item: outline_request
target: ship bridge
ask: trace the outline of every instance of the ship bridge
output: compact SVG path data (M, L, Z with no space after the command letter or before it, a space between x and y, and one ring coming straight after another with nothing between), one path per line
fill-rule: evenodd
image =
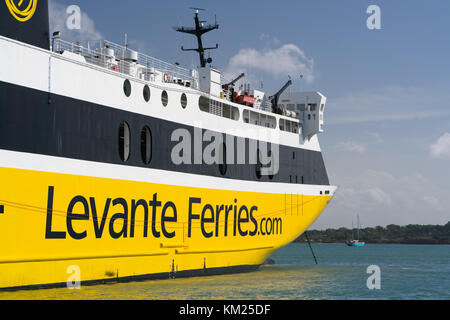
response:
M279 107L283 110L294 112L302 125L302 136L309 139L313 136L319 133L323 133L324 113L327 98L319 92L289 92L282 95L280 100Z

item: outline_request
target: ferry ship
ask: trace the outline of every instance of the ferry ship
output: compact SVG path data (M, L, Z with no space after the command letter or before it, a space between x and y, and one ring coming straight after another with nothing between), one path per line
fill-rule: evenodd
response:
M8 290L65 286L75 277L82 285L109 282L224 274L256 270L272 254L298 237L318 218L334 195L337 187L330 185L317 136L322 132L326 97L318 92L287 92L288 83L278 92L270 94L251 88L240 74L233 81L226 81L204 52L218 47L204 48L202 34L219 28L218 23L207 25L200 20L198 8L194 13L195 26L175 30L197 37L199 48L182 50L198 52L200 59L200 67L191 70L134 51L129 46L103 41L86 45L64 41L60 32L49 29L48 1L44 0L1 0L0 5L0 244L0 289Z

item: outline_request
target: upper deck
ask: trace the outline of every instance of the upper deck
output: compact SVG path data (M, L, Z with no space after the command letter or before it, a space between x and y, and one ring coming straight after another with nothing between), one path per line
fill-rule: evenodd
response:
M198 93L200 97L198 104L199 110L218 116L262 127L274 129L303 136L301 140L309 139L316 134L323 131L323 115L326 98L318 93L297 93L292 97L292 101L298 104L308 100L310 106L317 105L321 108L306 108L299 110L285 107L284 103L279 103L274 109L270 99L264 92L250 89L250 85L244 84L238 92L224 84L219 70L211 67L207 67L190 70L135 51L126 46L122 46L106 40L91 42L85 47L79 43L71 43L60 39L58 33L52 40L52 51L70 59L83 63L91 64L106 70L140 80L151 84L163 86L179 86Z

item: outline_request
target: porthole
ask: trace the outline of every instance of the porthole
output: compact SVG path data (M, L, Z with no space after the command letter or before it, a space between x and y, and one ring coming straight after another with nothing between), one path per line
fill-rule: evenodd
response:
M145 164L149 164L151 162L152 154L152 135L150 129L146 126L142 129L141 134L141 153L142 159Z
M150 89L148 85L145 85L143 91L143 96L145 101L148 102L149 102L151 96Z
M219 150L219 171L222 176L225 176L227 172L227 156L226 145L224 144L222 144L220 149Z
M132 88L131 89L131 84L129 80L128 79L124 81L123 87L124 93L127 96L125 97L130 97Z
M166 107L168 104L168 95L166 91L164 90L161 95L161 100L164 107Z
M261 157L260 151L259 149L257 150L255 170L256 176L259 180L260 179L262 178L262 174L261 172L262 168Z
M181 96L181 99L180 100L182 108L185 109L187 106L187 97L185 93L184 92Z
M272 162L275 161L272 157L272 150L269 150L268 153L269 160L270 158ZM274 178L274 174L272 173L273 174L269 174L268 176L270 180L273 180ZM272 172L274 171L273 169Z
M119 154L122 161L125 162L129 159L130 153L130 129L128 124L124 121L120 124L119 133Z

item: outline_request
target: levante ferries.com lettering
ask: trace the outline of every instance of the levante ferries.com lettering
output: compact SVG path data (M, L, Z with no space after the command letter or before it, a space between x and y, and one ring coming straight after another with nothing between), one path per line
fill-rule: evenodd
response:
M135 229L137 212L143 220L139 220L139 225L143 225L143 237L148 238L150 229L153 238L174 238L177 232L175 228L171 229L169 225L178 222L179 213L174 202L170 201L164 203L159 200L156 192L150 201L142 199L137 200L133 199L128 201L123 198L107 198L102 204L94 197L75 196L68 204L66 213L66 230L54 230L52 223L54 216L53 207L55 188L51 186L48 189L48 197L45 239L65 239L69 237L76 240L81 240L88 237L88 232L92 232L97 239L109 235L112 239L133 238L138 235ZM209 238L223 236L239 236L243 237L260 235L265 236L282 234L282 218L276 217L264 217L258 221L255 217L258 211L258 206L238 205L238 199L234 199L234 204L204 204L201 198L192 197L188 198L187 234L189 238L193 236L194 225L200 226L201 234L204 238ZM87 221L92 220L92 228L82 230L78 225L76 231L73 225L75 221Z

